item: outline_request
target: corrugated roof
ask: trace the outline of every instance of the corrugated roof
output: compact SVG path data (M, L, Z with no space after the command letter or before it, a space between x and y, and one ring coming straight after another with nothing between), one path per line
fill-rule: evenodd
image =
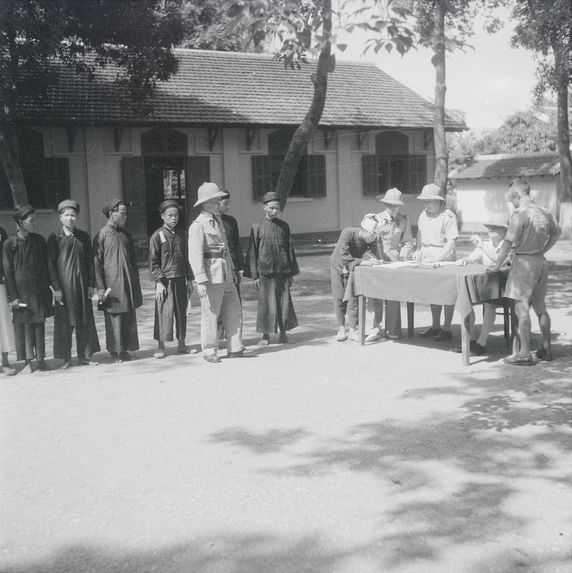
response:
M155 123L245 125L298 125L308 110L313 93L310 75L315 66L311 63L299 70L287 70L269 55L190 50L175 51L179 61L179 72L168 81L158 84L154 97L154 111L142 120L134 114L124 93L112 85L117 70L110 67L97 71L95 79L91 82L67 69L63 71L59 82L44 99L36 96L22 103L19 114L21 120L55 124L74 122L80 124L114 124ZM382 127L431 128L433 120L433 105L371 63L337 61L335 72L329 76L327 101L320 125L336 127ZM446 127L450 130L461 130L467 127L458 117L447 116Z
M520 176L528 177L532 176L553 175L558 171L559 155L555 152L540 152L536 153L514 154L482 155L476 156L473 164L461 170L450 174L451 179L509 178Z

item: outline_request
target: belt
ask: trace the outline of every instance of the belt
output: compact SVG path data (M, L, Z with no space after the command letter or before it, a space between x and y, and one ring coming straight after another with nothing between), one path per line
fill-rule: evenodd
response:
M220 250L205 251L204 254L204 258L225 258L227 254L227 253L226 249L218 249Z

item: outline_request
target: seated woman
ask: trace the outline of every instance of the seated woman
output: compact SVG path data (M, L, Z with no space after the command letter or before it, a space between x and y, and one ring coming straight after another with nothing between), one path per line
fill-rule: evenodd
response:
M445 206L445 199L440 193L440 189L434 182L423 186L421 194L418 198L424 202L425 209L419 217L416 250L415 256L417 260L424 264L436 263L446 261L456 261L456 241L459 235L456 215ZM420 336L426 338L432 337L439 342L452 339L451 326L454 309L454 305L445 305L443 327L440 323L442 305L431 305L432 323L430 328L423 332Z
M343 229L330 259L331 283L334 308L338 325L338 331L336 339L344 342L348 337L345 326L346 311L349 318L349 339L358 341L357 327L358 319L357 298L353 297L348 301L343 301L349 274L357 265L375 265L380 264L383 255L377 239L378 222L374 214L366 214L359 227L348 227Z
M456 261L457 265L464 265L476 263L480 263L488 267L492 267L497 262L498 256L508 229L508 222L503 216L491 216L484 225L487 229L488 233L488 239L483 240L478 234L471 235L471 240L476 248L467 256ZM494 325L496 314L495 305L491 303L484 303L483 322L480 335L475 342L473 333L475 316L474 311L471 311L470 319L471 323L471 335L470 350L471 354L479 356L486 354L486 343L488 336ZM455 347L455 352L461 352L461 347Z

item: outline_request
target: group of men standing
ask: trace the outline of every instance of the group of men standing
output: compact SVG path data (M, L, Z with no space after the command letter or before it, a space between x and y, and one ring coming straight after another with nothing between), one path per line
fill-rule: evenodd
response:
M126 228L127 208L123 200L114 198L102 208L108 222L91 241L89 235L75 226L81 206L74 200L64 200L57 206L61 227L46 240L36 232L36 213L31 205L20 206L13 215L18 229L10 238L0 229L2 263L0 275L0 344L2 367L6 374L17 373L8 361L8 353L15 345L17 360L25 362L24 371L47 370L45 343L45 319L54 315L54 357L63 360L62 369L72 366L72 336L75 329L78 365L92 364L90 356L100 349L93 311L92 300L104 312L106 348L115 362L129 361L139 346L136 311L143 303L135 246L131 235ZM281 343L289 342L285 332L297 325L290 292L292 276L299 273L288 224L278 218L280 203L277 193L268 193L263 197L264 219L252 226L246 261L243 257L236 220L227 214L231 195L210 181L199 187L196 205L202 209L187 232L179 228L180 207L176 200L167 199L158 206L164 224L149 238L149 270L155 286L154 337L158 344L155 359L166 357L165 342L177 339L179 353L186 354L187 305L195 283L201 306L201 345L204 359L211 364L221 362L217 351L222 331L227 341L227 357L245 356L242 340L242 305L240 295L240 271L253 280L259 298L257 328L262 335L259 345L268 345L270 334L279 331Z

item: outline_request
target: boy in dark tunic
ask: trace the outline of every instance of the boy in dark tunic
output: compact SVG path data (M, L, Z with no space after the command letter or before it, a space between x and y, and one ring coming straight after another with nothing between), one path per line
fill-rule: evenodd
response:
M158 349L153 356L158 359L165 358L165 341L173 341L173 321L175 321L178 344L178 353L187 354L188 350L185 343L187 319L186 313L188 301L193 290L192 283L193 277L188 258L188 240L186 231L175 228L179 220L179 206L176 200L169 199L164 201L158 206L164 225L153 233L150 239L149 264L151 278L155 283L155 304L154 339L158 341Z
M100 349L94 318L91 298L95 290L95 282L91 238L86 232L76 228L76 222L80 207L75 200L64 200L57 206L62 228L57 232L50 235L47 242L50 280L54 295L54 358L64 360L63 369L69 368L71 364L72 334L75 327L78 361L79 366L92 364L87 358Z
M106 335L106 347L115 362L128 361L132 359L128 352L138 350L139 346L136 316L136 309L143 304L134 243L131 234L124 228L127 216L126 205L121 199L113 199L103 209L104 215L108 218L108 222L96 235L93 245L95 274L99 300L104 310Z
M298 324L290 293L292 277L300 273L291 239L289 224L278 218L281 211L278 192L267 192L263 198L263 206L266 216L252 226L245 264L244 276L252 278L258 295L257 331L263 333L258 345L265 346L269 344L269 334L280 331L279 342L286 343L290 342L285 331L295 328Z
M3 258L2 254L4 242L7 240L8 236L4 229L0 226L0 340L1 364L0 371L9 376L16 374L16 370L9 364L8 353L13 350L15 345L14 336L14 331L11 314L8 302L4 276L4 272L2 260Z
M14 218L18 226L16 233L6 240L3 249L3 261L8 299L13 312L13 318L15 330L17 359L27 362L23 372L44 371L49 369L45 361L45 318L52 315L52 299L49 283L46 242L43 237L35 232L35 210L29 204L17 208ZM36 363L31 363L35 357Z

